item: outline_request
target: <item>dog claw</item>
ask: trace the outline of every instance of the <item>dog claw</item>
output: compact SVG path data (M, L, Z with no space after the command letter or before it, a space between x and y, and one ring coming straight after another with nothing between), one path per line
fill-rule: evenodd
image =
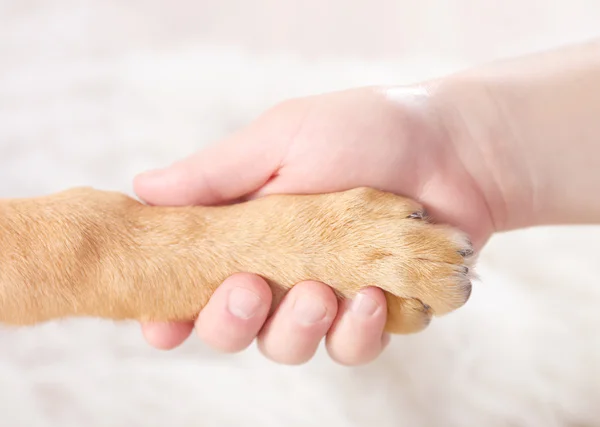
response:
M459 250L458 253L463 257L467 257L473 255L474 252L473 249L469 248L470 249Z
M413 219L424 219L426 215L425 212L421 211L417 211L412 213L408 216L408 218Z

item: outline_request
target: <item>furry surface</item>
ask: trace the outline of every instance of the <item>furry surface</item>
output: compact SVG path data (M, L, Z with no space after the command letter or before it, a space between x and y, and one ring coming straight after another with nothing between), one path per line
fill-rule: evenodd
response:
M466 234L457 229L428 221L421 205L408 198L366 187L325 194L275 194L225 206L148 206L120 192L78 187L39 197L0 200L0 265L7 266L0 274L0 323L7 326L31 326L52 321L91 317L115 321L174 322L195 320L215 291L228 277L240 272L253 273L265 279L271 287L274 307L284 292L303 281L311 280L329 284L339 297L352 298L365 286L376 286L383 290L387 304L386 332L397 334L415 333L426 328L433 316L442 316L461 308L468 300L472 289L473 247Z
M245 124L270 105L286 97L373 83L401 83L444 73L474 62L597 36L600 8L595 0L563 1L551 3L542 0L476 2L466 0L413 2L376 0L369 13L358 5L340 11L338 0L314 14L317 1L299 3L259 0L250 7L241 2L173 2L63 1L0 1L0 197L33 196L79 185L89 185L131 193L130 180L137 171L166 164ZM478 281L468 304L460 311L433 322L427 331L416 336L396 337L382 357L369 366L351 369L333 365L322 350L308 365L290 368L268 363L254 348L233 357L216 354L194 339L175 351L164 353L148 348L136 325L87 320L56 322L29 329L0 328L0 422L7 426L264 426L409 426L413 427L518 426L597 426L600 421L600 291L599 280L600 228L592 227L529 230L495 237L481 256ZM335 32L330 23L336 19L343 21ZM222 5L229 4L238 14L228 13Z

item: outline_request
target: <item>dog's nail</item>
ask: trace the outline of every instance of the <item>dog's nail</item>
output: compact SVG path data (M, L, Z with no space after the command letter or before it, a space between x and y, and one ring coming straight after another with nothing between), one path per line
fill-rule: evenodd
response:
M423 327L427 327L430 323L432 319L432 311L431 306L425 303L421 302L422 306L421 311L423 315L422 317Z
M258 295L251 291L244 288L237 287L231 290L228 301L228 308L231 314L242 319L248 319L255 316L261 306L262 302Z
M428 315L423 316L423 327L428 327L432 320L432 316L427 312L424 312Z
M353 312L361 317L369 317L375 314L380 307L378 303L370 297L362 293L358 293L355 297L352 303L351 308Z
M463 266L462 269L463 274L466 275L469 273L469 268L467 266Z
M425 212L421 211L416 211L418 212L414 212L409 215L408 218L413 219L423 219L425 216Z
M460 250L457 252L463 257L467 257L473 255L474 252L473 249L469 248L470 249Z
M295 301L293 309L296 321L305 325L311 325L317 323L325 318L327 312L325 307L321 301L315 298L307 296L301 296Z

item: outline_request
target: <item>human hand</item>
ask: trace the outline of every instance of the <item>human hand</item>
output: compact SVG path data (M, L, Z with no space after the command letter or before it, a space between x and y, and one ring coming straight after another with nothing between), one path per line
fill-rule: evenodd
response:
M275 193L318 193L340 191L361 186L373 187L410 197L422 203L434 220L457 226L469 234L476 248L481 248L494 230L495 217L489 207L501 205L502 195L493 179L493 169L486 174L474 174L475 164L493 165L492 150L474 150L463 122L446 113L448 107L422 87L401 88L364 88L288 101L270 110L246 128L228 138L166 168L142 174L134 179L135 191L142 200L152 205L210 205L236 202ZM194 323L161 324L149 323L142 325L144 335L151 345L166 349L178 346L195 330L208 345L225 352L242 351L256 339L260 350L269 358L279 363L296 364L310 360L324 336L329 355L340 364L354 365L368 363L381 353L390 338L383 332L386 319L385 297L380 289L368 288L352 301L339 302L327 284L308 282L295 285L270 314L272 295L267 283L259 277L241 272L229 278L220 286Z

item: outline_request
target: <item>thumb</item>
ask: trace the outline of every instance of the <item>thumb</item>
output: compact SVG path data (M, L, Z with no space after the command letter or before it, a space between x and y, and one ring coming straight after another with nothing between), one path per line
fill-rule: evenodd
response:
M145 172L134 178L134 190L139 197L147 203L154 205L172 206L193 205L213 205L226 203L240 198L261 188L274 174L279 166L280 153L275 144L269 144L263 139L244 131L214 145L208 147L163 169Z

